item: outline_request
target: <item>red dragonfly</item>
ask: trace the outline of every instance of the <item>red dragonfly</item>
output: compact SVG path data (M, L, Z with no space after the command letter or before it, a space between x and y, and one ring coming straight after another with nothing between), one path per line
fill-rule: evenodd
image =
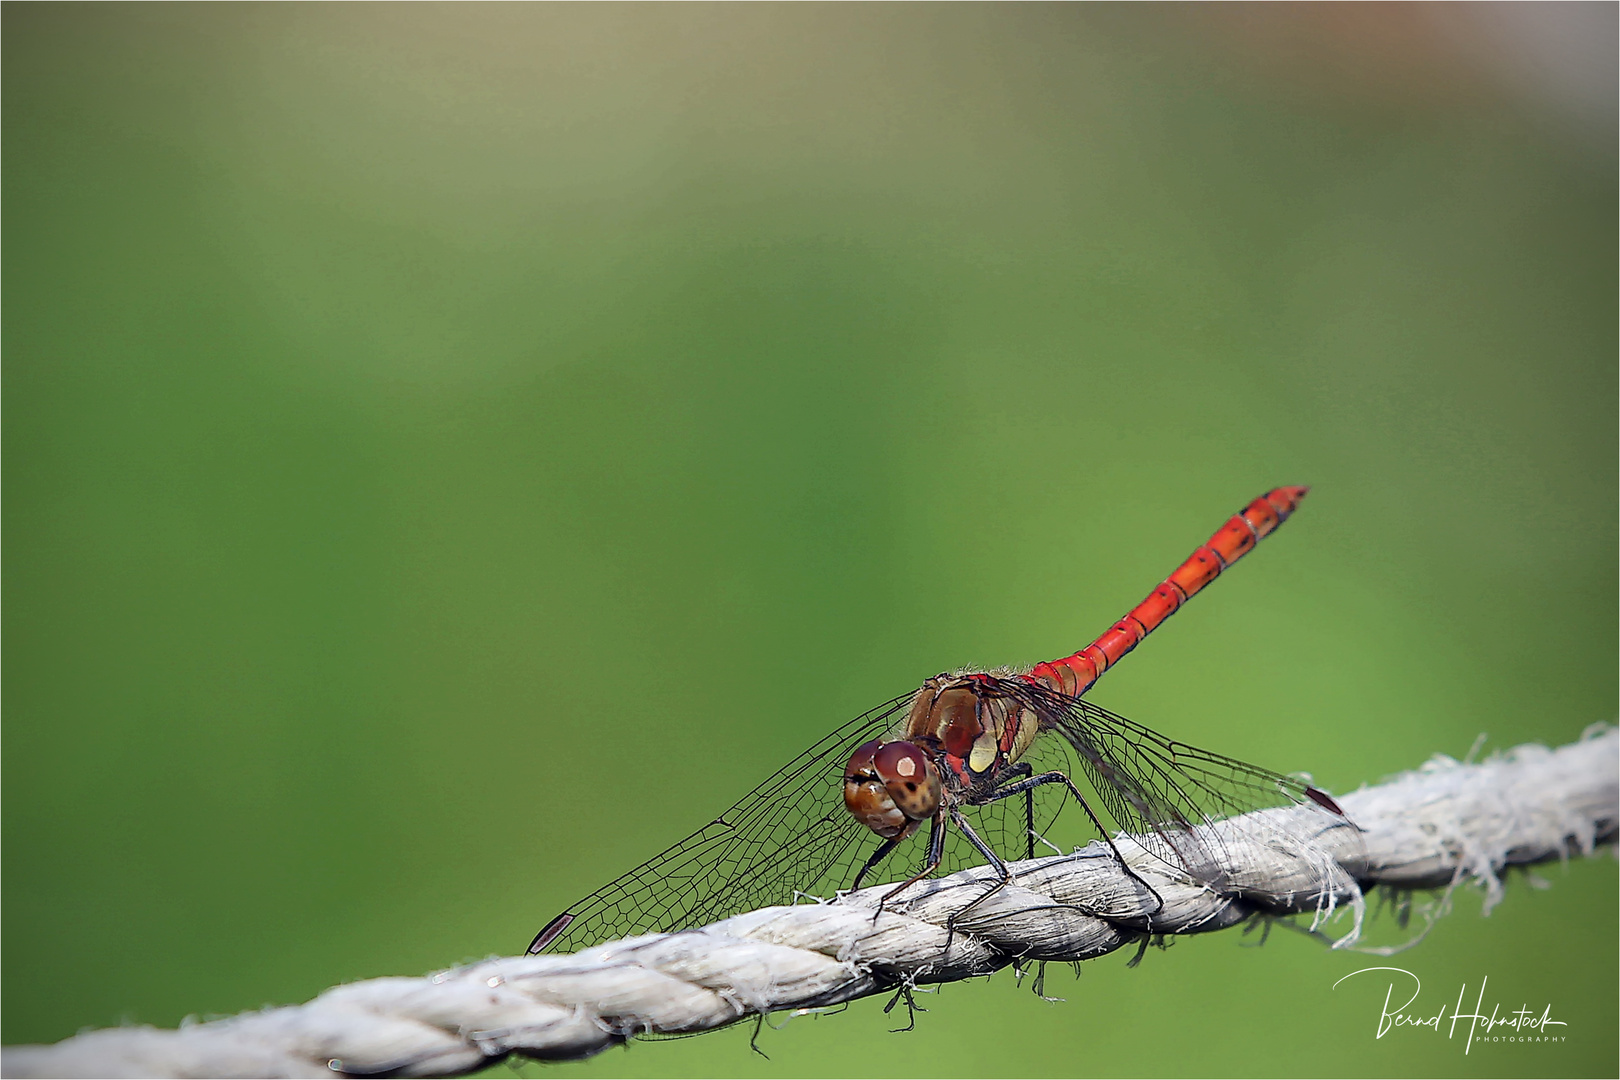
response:
M1104 816L1155 858L1201 882L1220 887L1240 827L1215 834L1201 826L1267 807L1297 805L1312 809L1322 829L1352 826L1332 798L1303 781L1177 742L1081 698L1101 674L1293 513L1309 489L1284 486L1259 497L1230 519L1127 615L1079 652L1026 670L964 671L928 679L919 690L880 705L824 738L703 828L572 906L536 934L527 952L568 951L614 938L687 928L764 906L853 889L929 821L927 849L911 853L907 879L883 897L883 903L932 873L987 862L998 869L1002 886L1012 879L1001 853L1033 858L1036 842L1069 798L1079 804L1106 844L1114 848ZM882 839L875 851L862 860L858 822ZM1089 801L1073 780L1082 775L1097 798Z

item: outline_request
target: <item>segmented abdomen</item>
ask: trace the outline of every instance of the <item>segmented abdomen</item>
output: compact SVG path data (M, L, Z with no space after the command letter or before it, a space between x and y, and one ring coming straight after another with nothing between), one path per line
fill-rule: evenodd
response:
M1298 486L1277 488L1256 499L1229 520L1138 605L1084 649L1068 657L1036 665L1030 676L1076 697L1086 691L1104 671L1130 651L1177 609L1286 520L1297 508L1309 488Z

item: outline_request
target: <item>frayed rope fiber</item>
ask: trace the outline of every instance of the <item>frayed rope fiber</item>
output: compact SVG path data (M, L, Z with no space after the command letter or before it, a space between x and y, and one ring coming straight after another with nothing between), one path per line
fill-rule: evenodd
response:
M1277 842L1231 848L1245 863L1231 866L1220 890L1172 873L1127 838L1118 840L1134 876L1099 844L1080 853L1010 864L1016 880L964 913L998 879L988 866L919 884L874 919L874 908L889 886L866 889L832 903L763 908L695 930L609 942L571 955L497 958L423 978L380 978L333 988L308 1002L170 1030L128 1027L91 1031L56 1044L7 1048L0 1059L6 1077L325 1077L340 1075L452 1076L474 1071L513 1053L551 1061L589 1056L641 1033L699 1033L762 1013L830 1005L907 986L982 976L1018 960L1089 960L1154 934L1191 933L1227 928L1256 914L1311 914L1313 930L1338 908L1349 908L1354 924L1334 947L1351 947L1361 927L1366 887L1431 888L1472 880L1485 888L1487 910L1502 898L1502 869L1591 852L1615 837L1620 814L1620 731L1601 725L1556 751L1529 744L1471 765L1439 756L1419 769L1338 800L1359 829L1326 829L1306 843L1279 818ZM1264 835L1265 821L1250 821L1245 836ZM1205 826L1218 846L1223 823Z

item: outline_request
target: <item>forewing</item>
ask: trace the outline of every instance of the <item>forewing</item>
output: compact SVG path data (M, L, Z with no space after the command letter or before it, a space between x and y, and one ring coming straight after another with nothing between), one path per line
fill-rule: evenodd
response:
M866 740L892 735L913 695L907 694L866 713L823 738L704 827L570 907L537 936L529 952L571 952L609 939L689 928L764 906L793 903L798 895L829 898L846 886L877 844L877 837L851 817L843 802L843 774L851 752Z

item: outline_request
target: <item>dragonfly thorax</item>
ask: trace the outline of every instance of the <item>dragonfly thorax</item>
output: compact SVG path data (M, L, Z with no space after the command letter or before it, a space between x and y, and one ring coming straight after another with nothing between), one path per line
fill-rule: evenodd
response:
M1040 720L1030 707L1032 684L1022 673L965 672L952 675L943 674L925 682L913 700L906 728L907 739L933 739L944 749L944 767L962 784L971 785L1019 760L1039 732Z

